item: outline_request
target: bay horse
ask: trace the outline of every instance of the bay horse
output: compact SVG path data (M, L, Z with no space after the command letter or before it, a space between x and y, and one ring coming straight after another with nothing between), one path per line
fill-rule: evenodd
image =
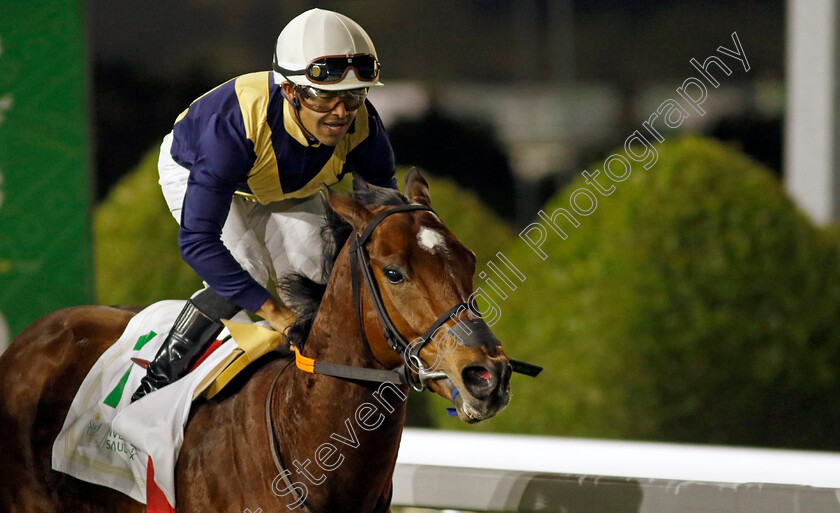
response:
M179 512L324 511L389 512L391 483L406 411L405 398L411 386L426 387L453 402L461 421L475 422L495 415L508 404L511 363L483 320L473 314L471 336L456 344L431 344L428 333L432 326L454 328L460 314L451 306L468 304L473 292L475 254L460 243L431 209L427 183L414 169L406 177L403 193L362 183L352 196L326 191L328 225L325 230L327 285L316 284L302 276L291 276L281 284L300 317L289 332L289 340L301 349L302 360L374 370L362 372L358 380L300 371L293 358L275 352L253 364L212 400L200 399L194 404L176 468L176 508ZM0 510L15 513L80 512L142 512L146 507L117 491L90 484L51 470L50 452L75 393L94 361L121 335L134 311L98 306L71 307L48 315L24 330L0 358ZM409 380L395 384L366 380L364 373L413 368L404 374ZM355 268L368 267L360 278ZM395 338L412 344L395 344Z

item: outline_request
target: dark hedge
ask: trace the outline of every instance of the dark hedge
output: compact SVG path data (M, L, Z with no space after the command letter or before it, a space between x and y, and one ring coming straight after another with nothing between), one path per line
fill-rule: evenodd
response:
M838 238L834 232L815 228L792 203L768 170L728 147L707 139L687 138L658 146L659 162L647 172L634 162L632 174L610 196L599 196L595 213L577 217L580 227L566 225L567 241L550 231L543 249L549 256L544 262L520 239L503 252L528 278L500 307L503 313L496 330L510 356L542 364L547 368L539 378L513 377L511 405L496 418L480 424L479 429L547 434L828 449L840 448L836 432L840 419L840 283ZM569 193L587 185L579 179L562 191L542 209L549 214L559 207L569 209ZM458 423L440 419L441 427L458 428ZM600 183L606 187L610 182L601 174Z

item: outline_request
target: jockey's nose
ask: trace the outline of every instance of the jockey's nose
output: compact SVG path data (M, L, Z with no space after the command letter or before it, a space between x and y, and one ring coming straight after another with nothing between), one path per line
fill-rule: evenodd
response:
M341 118L345 118L348 113L343 101L339 101L336 105L331 112L333 114Z

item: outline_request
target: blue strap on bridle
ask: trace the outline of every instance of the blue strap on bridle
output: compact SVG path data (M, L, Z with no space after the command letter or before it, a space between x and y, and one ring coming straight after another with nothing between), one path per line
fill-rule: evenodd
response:
M447 415L450 417L457 416L457 411L455 407L447 407ZM452 393L451 399L454 405L455 398L460 393L458 389L456 388L455 387Z

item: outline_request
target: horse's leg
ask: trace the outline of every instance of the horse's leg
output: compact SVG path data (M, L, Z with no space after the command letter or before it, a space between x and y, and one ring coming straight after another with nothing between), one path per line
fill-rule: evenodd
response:
M126 311L102 307L79 307L60 311L40 319L24 331L0 357L0 452L3 456L0 474L0 510L14 512L100 511L107 507L111 510L130 511L141 504L117 492L87 484L51 470L51 449L75 394L93 363L120 335L133 314Z

